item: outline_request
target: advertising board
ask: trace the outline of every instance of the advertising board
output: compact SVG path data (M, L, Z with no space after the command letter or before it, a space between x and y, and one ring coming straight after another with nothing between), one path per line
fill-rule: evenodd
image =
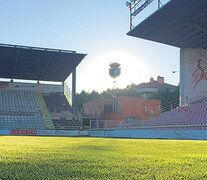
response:
M88 132L86 131L70 130L71 131L67 130L38 130L37 133L37 135L42 136L87 136L88 134Z
M100 131L102 130L84 131L78 131L56 130L37 130L39 131L33 130L0 130L0 135L27 135L48 136L60 136L64 137L69 136L73 137L74 136L79 136L100 137L121 138L134 138L155 139L188 139L207 140L207 131L205 130L148 130L130 129L120 130L116 129L118 130L106 130Z
M10 133L10 135L37 135L37 130L11 130Z

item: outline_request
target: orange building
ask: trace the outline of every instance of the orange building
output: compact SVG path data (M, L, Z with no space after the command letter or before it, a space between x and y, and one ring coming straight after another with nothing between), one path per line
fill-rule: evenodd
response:
M99 126L115 127L125 122L134 122L143 120L147 120L152 117L156 116L160 114L160 108L161 104L160 100L149 99L145 99L141 97L118 97L115 99L96 99L92 101L83 104L83 111L84 115L88 117L92 117L98 119L100 122Z

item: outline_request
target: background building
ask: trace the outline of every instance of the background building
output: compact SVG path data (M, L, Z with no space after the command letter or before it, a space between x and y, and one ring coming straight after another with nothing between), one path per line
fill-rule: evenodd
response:
M141 97L118 97L115 99L96 99L92 101L83 104L83 112L85 116L93 118L94 120L91 125L94 126L99 126L99 128L103 128L104 127L108 128L118 126L126 122L136 122L136 123L142 120L147 120L152 117L154 117L160 114L160 108L161 104L160 100L146 99L145 99ZM113 107L115 103L115 110ZM97 125L97 121L99 121L98 125ZM114 103L112 102L115 101Z
M132 87L137 90L143 98L147 99L151 97L154 91L155 92L163 88L168 88L174 90L176 89L176 86L169 84L165 83L164 81L164 77L158 76L157 79L157 81L152 78L150 78L150 82L146 83L142 83L134 86Z

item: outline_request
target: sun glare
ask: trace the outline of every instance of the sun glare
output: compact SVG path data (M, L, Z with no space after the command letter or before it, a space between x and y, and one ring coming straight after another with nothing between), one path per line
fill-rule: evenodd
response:
M105 53L103 54L98 56L89 64L85 68L85 72L82 77L80 82L84 88L83 89L92 91L93 90L99 91L100 92L109 88L112 88L113 80L109 75L109 64L115 62L120 63L121 65L121 75L116 79L118 88L124 88L128 85L132 84L133 83L137 84L143 82L148 81L149 77L149 69L144 65L143 61L144 60L139 57L134 56L128 53L120 51L117 51L113 52ZM87 89L86 88L86 87L91 87Z

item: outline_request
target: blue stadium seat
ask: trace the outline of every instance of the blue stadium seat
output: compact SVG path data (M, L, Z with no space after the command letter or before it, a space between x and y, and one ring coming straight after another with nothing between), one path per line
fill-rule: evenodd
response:
M18 111L25 112L40 112L40 109L37 98L35 93L31 92L23 91L5 90L0 90L0 111L9 112L20 112Z

